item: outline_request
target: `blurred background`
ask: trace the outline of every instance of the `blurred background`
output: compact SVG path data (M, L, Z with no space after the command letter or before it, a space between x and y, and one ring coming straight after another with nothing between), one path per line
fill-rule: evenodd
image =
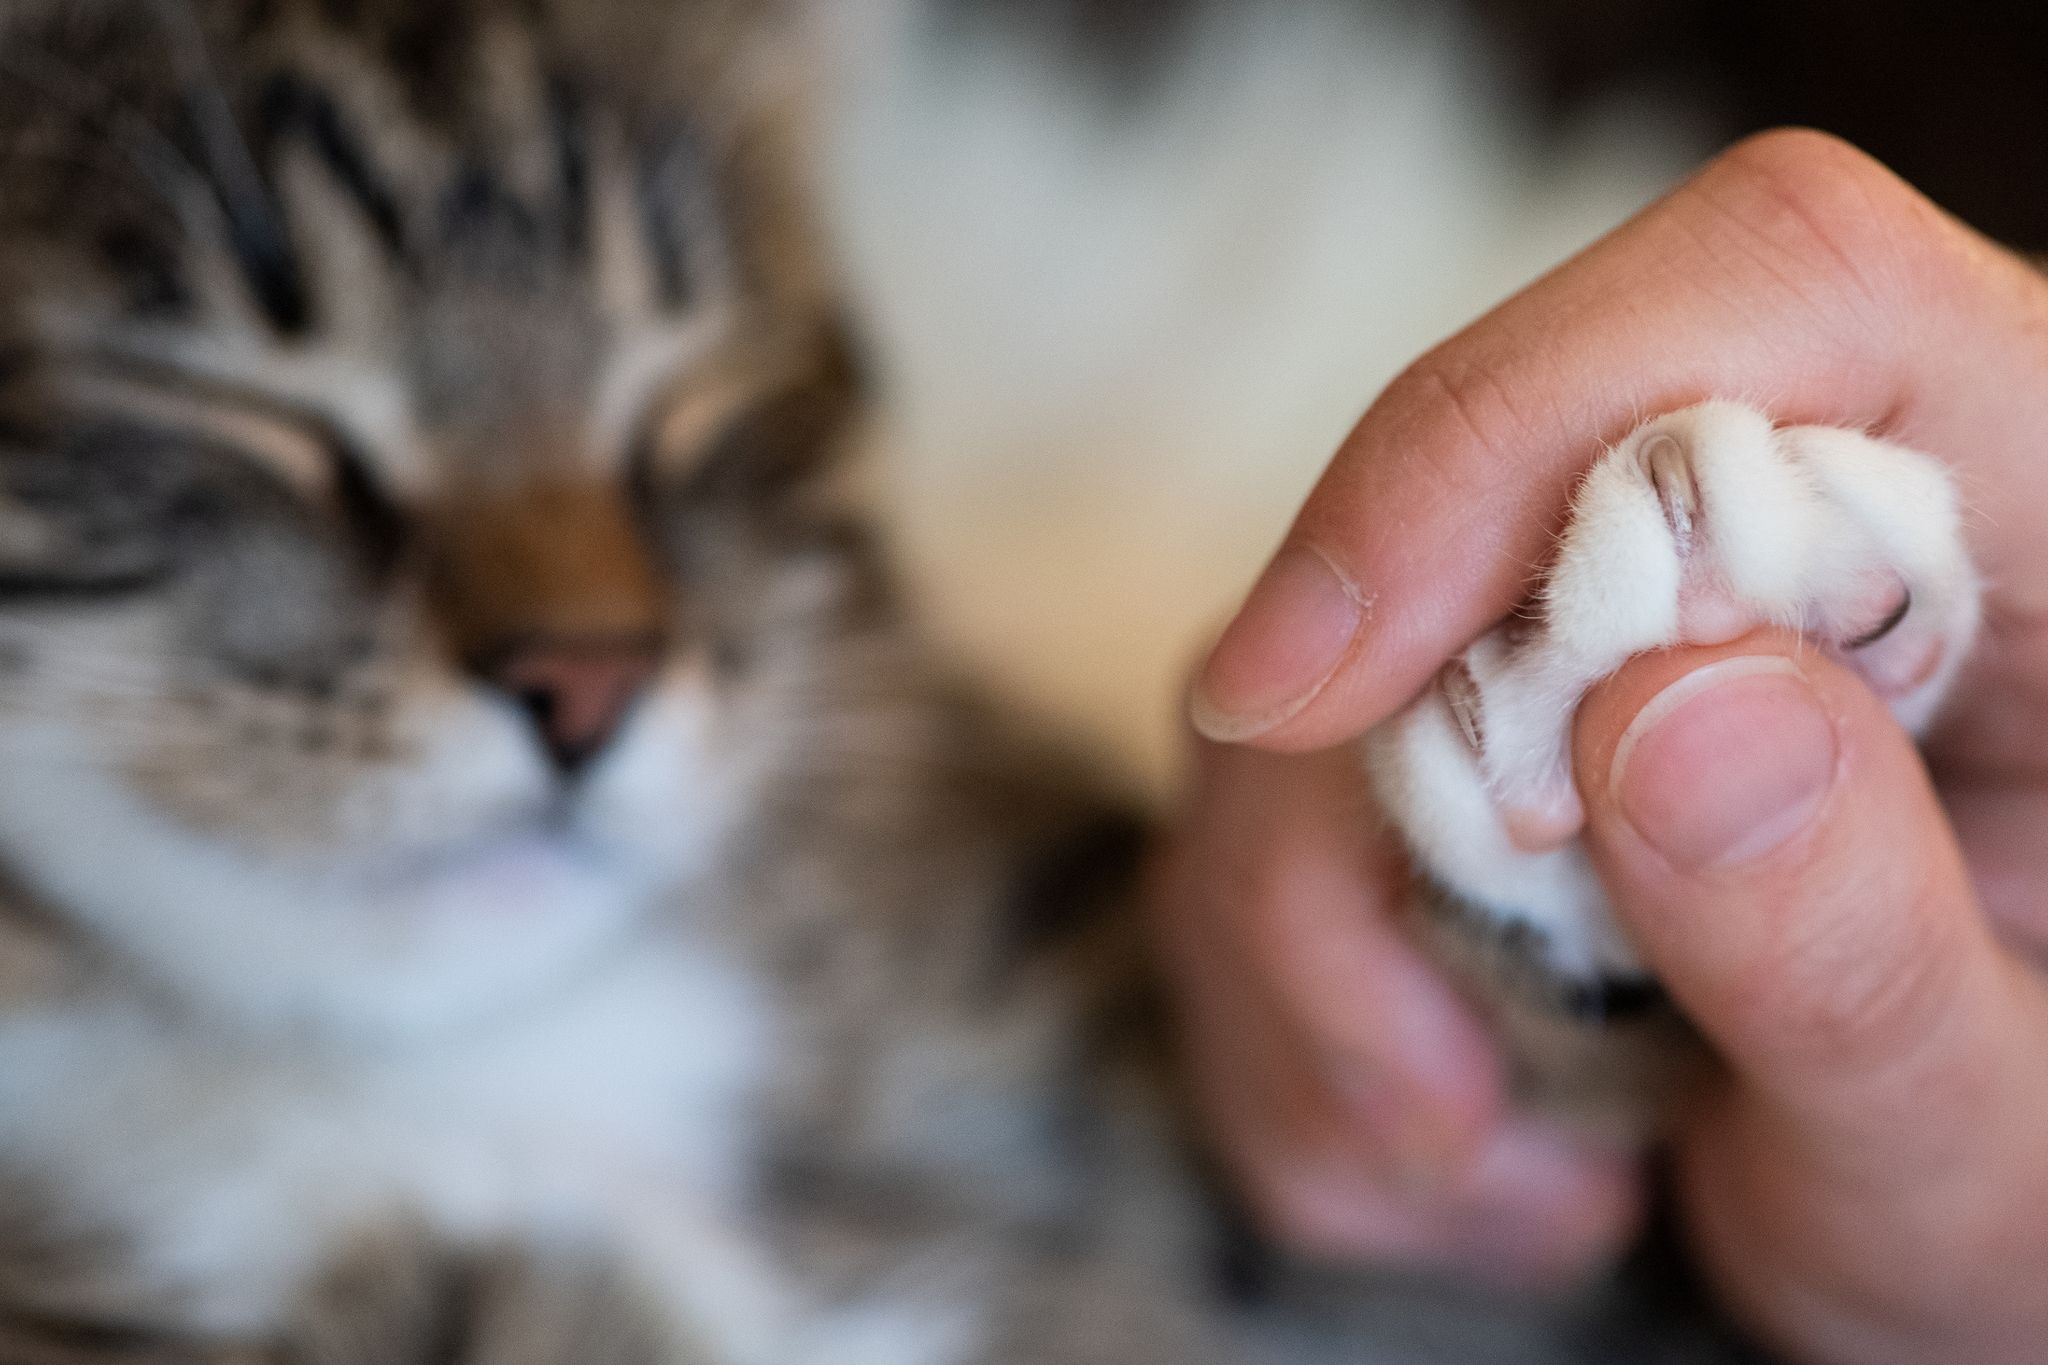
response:
M835 73L820 107L827 202L889 392L875 466L915 588L943 635L985 678L1099 746L1155 789L1173 772L1182 676L1268 553L1334 446L1382 386L1420 351L1611 227L1742 132L1788 122L1823 127L1858 142L1964 218L2012 244L2048 246L2048 4L1993 0L1936 7L1879 0L879 0L843 7L828 42Z

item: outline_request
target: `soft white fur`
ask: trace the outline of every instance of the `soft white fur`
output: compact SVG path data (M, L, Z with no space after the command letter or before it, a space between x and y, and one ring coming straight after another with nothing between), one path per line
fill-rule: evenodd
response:
M39 673L18 681L0 713L11 778L0 786L0 855L15 876L199 1008L258 1029L402 1040L459 1026L530 996L639 931L658 899L707 865L746 803L749 773L720 754L708 729L702 675L681 668L660 683L567 807L527 722L513 704L453 678L416 684L395 721L405 761L321 775L322 755L302 759L307 787L296 804L329 808L325 827L308 828L303 845L194 828L142 798L123 769L151 760L175 716L122 718L118 698L80 685L87 657L75 640L48 651Z
M748 1138L742 1119L775 1045L756 982L694 923L678 893L712 856L746 793L746 774L718 762L695 681L670 677L631 722L567 815L549 815L551 781L529 727L510 707L463 689L416 704L413 761L367 786L336 854L261 852L179 825L147 807L111 774L119 738L53 714L7 726L11 781L0 785L0 850L14 874L91 928L142 975L11 1007L0 1027L0 1145L13 1161L100 1201L92 1213L137 1245L154 1288L191 1295L200 1322L226 1330L262 1324L315 1262L382 1218L410 1216L457 1238L627 1242L657 1300L724 1334L735 1361L788 1361L779 1291L725 1218Z
M1273 547L1325 461L1383 384L1419 353L1650 199L1704 149L1673 106L1617 97L1544 144L1530 130L1515 65L1443 5L1342 0L1212 0L1151 84L1134 86L993 29L927 37L918 0L835 6L842 79L826 110L828 198L867 330L877 343L893 401L881 435L890 507L918 592L949 640L1011 694L1059 716L1162 783L1174 766L1184 672Z
M73 1191L96 1196L108 1224L134 1237L157 1288L195 1292L199 1321L224 1330L257 1326L271 1317L296 1278L381 1217L408 1216L458 1236L644 1242L651 1267L681 1261L660 1289L678 1295L695 1283L727 1292L745 1277L710 1202L730 1189L734 1105L766 1041L745 985L717 965L669 946L586 974L545 1008L496 1028L371 1055L180 1030L156 1014L96 1000L74 1003L0 1032L0 1129L10 1153L74 1177Z
M1637 653L1679 643L1717 643L1765 622L1798 628L1860 669L1910 729L1931 722L1979 626L1980 601L1953 486L1938 462L1856 431L1814 427L1778 428L1751 407L1712 401L1647 423L1603 455L1586 477L1529 621L1496 631L1476 642L1412 708L1368 738L1369 761L1384 805L1435 878L1484 911L1543 931L1555 966L1572 974L1638 971L1576 840L1583 819L1568 764L1570 722L1586 689ZM1912 607L1896 629L1873 644L1849 647L1884 622L1906 590Z

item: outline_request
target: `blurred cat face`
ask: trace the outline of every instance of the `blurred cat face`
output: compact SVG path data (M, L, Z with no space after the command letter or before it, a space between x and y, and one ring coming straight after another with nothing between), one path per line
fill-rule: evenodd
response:
M0 215L0 272L11 300L0 407L0 854L29 892L183 984L265 1014L399 1026L465 1016L534 988L620 939L650 904L712 866L815 719L819 679L842 664L869 581L864 557L823 511L813 483L854 407L851 377L753 128L728 109L683 108L607 88L620 74L511 5L455 4L424 37L370 5L343 24L219 3L187 13L142 4L71 10L7 41L81 77L87 109L0 89L8 175L33 186Z

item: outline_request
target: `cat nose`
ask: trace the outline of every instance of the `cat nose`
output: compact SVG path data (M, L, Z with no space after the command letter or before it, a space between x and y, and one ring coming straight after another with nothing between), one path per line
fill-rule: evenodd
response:
M497 652L481 671L490 683L526 710L552 762L564 776L574 776L611 742L654 674L660 642L651 635L599 635L529 641Z

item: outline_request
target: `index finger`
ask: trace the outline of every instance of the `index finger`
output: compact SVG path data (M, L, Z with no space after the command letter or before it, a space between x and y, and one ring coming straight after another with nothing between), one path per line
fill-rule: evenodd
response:
M1335 458L1271 564L1207 663L1192 701L1197 726L1211 738L1291 751L1320 748L1360 734L1399 708L1444 662L1524 599L1565 511L1573 482L1601 448L1649 416L1713 396L1748 399L1784 421L1860 426L1968 463L1964 479L1996 473L2003 493L2048 503L2048 474L2034 457L2048 422L2048 292L2022 262L1964 228L1864 154L1820 133L1784 130L1741 143L1643 214L1420 360L1377 400Z

